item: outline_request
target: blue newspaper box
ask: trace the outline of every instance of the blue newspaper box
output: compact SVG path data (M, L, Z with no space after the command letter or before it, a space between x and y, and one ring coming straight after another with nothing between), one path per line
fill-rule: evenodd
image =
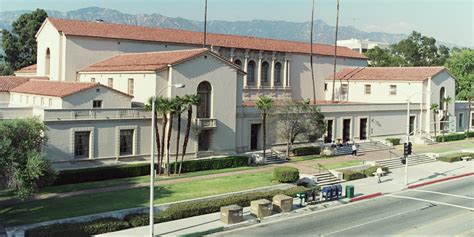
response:
M335 185L337 190L337 197L338 199L342 198L342 185L338 184L339 185Z
M336 185L332 185L331 188L332 193L331 196L331 200L333 200L338 199L338 192L337 187Z
M323 200L330 200L332 195L332 190L331 186L326 186L322 188L322 192L321 190Z

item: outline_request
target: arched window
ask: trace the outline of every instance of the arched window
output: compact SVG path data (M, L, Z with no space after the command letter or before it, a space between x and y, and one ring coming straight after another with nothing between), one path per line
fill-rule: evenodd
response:
M46 51L45 66L45 75L48 76L50 75L50 50L48 47Z
M275 63L274 70L274 85L277 86L281 86L281 72L282 64L280 62L276 62L278 63Z
M255 84L255 65L256 65L254 61L250 61L248 64L247 69L247 85L252 86L256 85Z
M267 63L266 61L262 63L261 74L261 85L264 86L268 86L269 82L268 73L269 75L268 70L269 72L269 66L268 61Z
M237 59L233 62L236 64L241 68L242 67L242 63L241 60Z
M199 84L197 89L197 93L199 97L199 104L197 108L197 118L210 118L211 102L211 96L212 88L210 83L206 81L204 81Z
M439 108L440 110L444 110L445 104L444 106L443 100L446 96L445 93L445 89L443 86L440 90L439 104Z

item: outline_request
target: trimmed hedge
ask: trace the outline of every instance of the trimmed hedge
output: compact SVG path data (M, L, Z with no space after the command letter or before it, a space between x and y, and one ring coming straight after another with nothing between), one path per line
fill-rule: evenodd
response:
M247 166L248 164L248 156L231 156L229 157L223 157L207 159L191 160L184 160L182 168L182 173L199 171L208 170L214 170L228 168L233 168ZM175 163L171 163L169 169L174 170ZM179 162L178 165L179 168Z
M367 177L364 173L363 171L344 170L343 170L343 179L347 181L349 181L359 179L365 178Z
M388 138L385 140L391 143L395 146L396 145L400 145L400 140L402 139L398 138Z
M172 204L165 210L158 213L155 217L154 222L158 223L207 214L221 211L219 207L236 204L242 207L250 206L250 202L254 200L263 199L272 200L273 196L280 194L284 194L290 196L295 197L297 193L309 191L308 189L300 186L282 190L276 190L265 192L258 192L239 194L228 197L224 197L206 201L191 202ZM124 219L133 227L143 226L149 224L149 216L146 212L141 214L128 214Z
M455 162L463 160L461 158L461 157L468 156L474 156L474 153L454 153L456 154L442 156L438 158L438 160L446 162Z
M79 183L105 180L141 176L149 175L150 171L150 163L141 163L139 164L135 164L115 166L109 166L60 171L53 185L61 185ZM188 160L183 162L182 173L206 170L212 170L228 168L232 168L246 166L248 163L248 157L244 156L232 156L230 157L226 157L206 159L196 160ZM170 165L172 171L174 168L174 163Z
M381 166L375 165L377 166L372 166L364 170L363 169L363 173L368 177L370 177L374 176L373 173L375 173L380 166L384 172L389 172L389 168L387 167Z
M469 137L474 137L474 131L467 132L467 130L465 134L466 134L466 137L471 138Z
M451 141L462 140L466 138L466 134L462 133L458 133L460 134L450 134L440 135L435 137L436 142L447 142Z
M286 166L280 166L282 167L277 167L273 169L273 179L281 183L289 183L296 182L299 178L299 171L297 168Z
M308 147L302 147L293 149L293 154L296 156L315 155L316 153L318 156L321 152L321 147L317 146L310 146Z
M46 226L34 228L26 231L25 234L26 237L61 237L65 236L70 237L76 237L89 236L104 233L126 229L130 227L130 223L114 218L103 218L87 222L75 223L71 223L57 224Z

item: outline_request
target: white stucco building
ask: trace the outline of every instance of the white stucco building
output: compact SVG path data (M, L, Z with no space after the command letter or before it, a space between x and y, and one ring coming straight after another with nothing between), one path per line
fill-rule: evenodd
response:
M337 43L338 45L349 48L355 51L360 53L364 53L368 51L369 49L373 49L374 47L378 47L382 49L388 49L390 45L387 43L367 40L356 39L352 38L353 39L343 40L338 40Z
M37 65L17 71L17 77L0 78L6 86L0 85L0 98L3 106L0 110L0 117L7 119L17 117L39 116L47 126L49 140L46 154L57 168L67 168L146 160L150 155L150 115L143 107L151 97L161 92L160 96L169 97L197 94L202 100L193 113L193 127L187 151L187 158L234 154L261 149L261 116L254 103L262 94L271 97L276 101L305 100L313 97L309 55L310 47L307 43L218 34L208 34L207 48L202 49L202 33L178 30L48 18L36 35L38 44ZM338 139L345 141L383 140L389 137L405 137L408 125L412 137L421 141L432 134L433 120L429 109L431 103L438 103L440 99L449 96L454 98L454 79L445 68L367 68L367 57L346 47L338 47L335 97L332 101L332 79L334 46L314 44L313 48L316 85L316 104L325 115L327 131L320 142L333 142ZM466 105L450 104L448 108L450 114L463 114L463 126L454 126L451 131L462 131L468 127ZM267 144L276 145L284 142L271 135ZM411 103L409 123L407 123L407 94ZM171 151L175 151L176 144L173 130ZM173 88L173 84L185 84L184 89ZM33 75L45 80L32 79ZM188 119L183 115L182 124Z

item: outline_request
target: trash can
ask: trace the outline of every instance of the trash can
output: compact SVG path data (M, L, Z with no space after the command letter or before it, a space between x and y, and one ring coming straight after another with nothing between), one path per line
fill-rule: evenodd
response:
M337 199L343 198L342 197L342 185L338 184L339 185L335 185L337 190Z
M238 223L243 221L243 208L238 205L230 205L228 206L224 206L220 208L220 219L223 223L227 224L231 224Z
M272 204L269 200L263 199L258 199L260 200L251 201L251 206L250 210L251 214L255 216L260 219L262 219L267 216L270 216L272 212Z
M304 205L303 204L307 199L307 194L304 192L300 192L302 193L298 193L297 192L296 197L300 199L300 207Z
M285 195L280 194L273 197L273 209L277 212L289 212L292 210L293 202L293 198Z
M354 196L354 186L352 185L346 185L346 189L345 190L347 199L348 198L353 198Z
M336 185L332 185L331 188L332 193L331 196L331 200L335 200L338 199L338 190Z

